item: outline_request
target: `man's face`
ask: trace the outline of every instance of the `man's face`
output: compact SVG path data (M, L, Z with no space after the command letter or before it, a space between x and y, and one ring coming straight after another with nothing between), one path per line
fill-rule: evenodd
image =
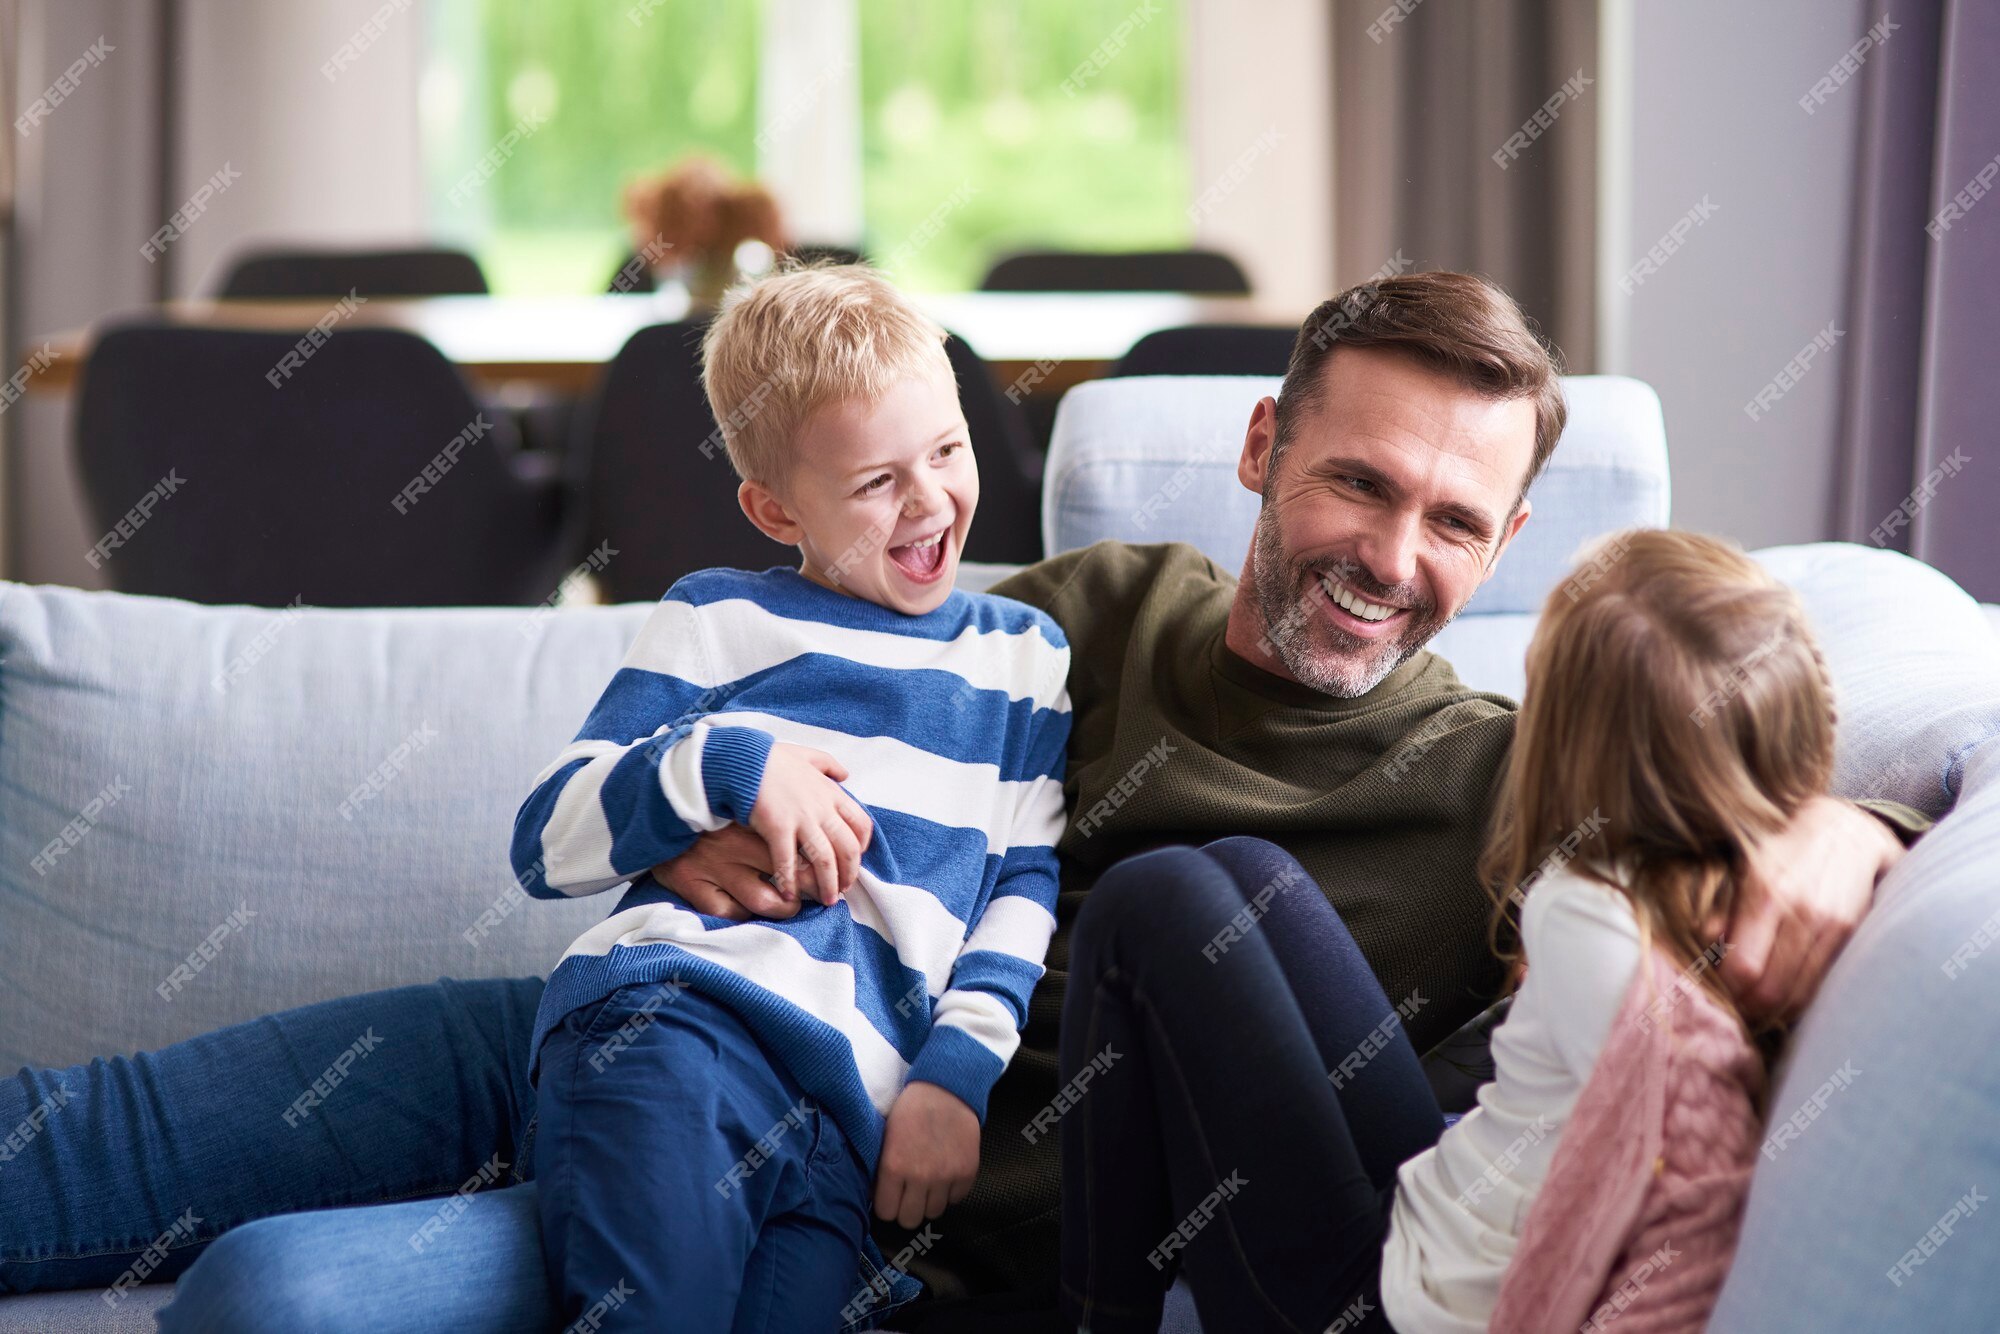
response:
M1493 401L1390 349L1338 348L1322 370L1320 403L1295 421L1293 437L1272 466L1273 400L1262 402L1253 417L1238 472L1243 483L1264 497L1249 564L1265 639L1286 674L1331 696L1352 697L1365 693L1425 645L1465 606L1528 515L1529 505L1514 506L1533 454L1536 409L1532 398Z

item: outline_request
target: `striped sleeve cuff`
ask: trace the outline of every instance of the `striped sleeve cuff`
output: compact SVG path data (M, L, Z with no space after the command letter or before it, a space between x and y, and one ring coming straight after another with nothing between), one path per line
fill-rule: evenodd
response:
M1005 1062L989 1048L964 1030L951 1025L939 1024L933 1026L907 1077L907 1082L927 1082L942 1088L956 1096L970 1107L983 1126L987 1113L987 1100L993 1085L1004 1071Z
M747 826L755 803L773 741L769 733L757 728L738 726L718 726L706 729L701 756L703 789L710 809L714 814Z

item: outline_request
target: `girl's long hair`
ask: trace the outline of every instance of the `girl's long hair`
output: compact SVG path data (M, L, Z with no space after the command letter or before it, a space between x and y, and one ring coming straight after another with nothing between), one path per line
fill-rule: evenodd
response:
M1715 920L1726 922L1738 899L1748 851L1757 840L1782 828L1805 801L1828 790L1833 766L1835 717L1830 680L1797 598L1731 543L1675 530L1636 530L1608 538L1549 599L1528 651L1526 691L1481 874L1496 898L1492 938L1503 959L1519 955L1501 945L1527 886L1558 865L1621 890L1632 901L1646 946L1662 945L1732 1013L1741 1013L1716 976Z

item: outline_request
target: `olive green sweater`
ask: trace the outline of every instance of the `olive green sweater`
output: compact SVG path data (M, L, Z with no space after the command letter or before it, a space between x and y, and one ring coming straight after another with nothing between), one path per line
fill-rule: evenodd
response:
M1296 856L1342 915L1394 1002L1422 995L1407 1027L1420 1052L1484 1008L1502 981L1486 935L1492 902L1473 872L1494 787L1513 732L1514 703L1464 686L1444 659L1422 651L1359 699L1337 699L1263 671L1224 647L1223 632L1237 581L1190 546L1102 543L1030 566L991 589L1049 612L1070 638L1073 723L1065 785L1071 824L1057 847L1063 866L1057 930L1017 1053L991 1095L976 1187L933 1226L937 1244L910 1266L935 1295L1052 1290L1057 1268L1058 1140L1045 1134L1030 1144L1021 1129L1057 1094L1058 1038L1071 924L1095 878L1119 859L1150 848L1244 834L1268 838Z
M1222 639L1237 580L1187 544L1133 545L1107 541L1030 566L990 590L1048 611L1070 639L1073 722L1065 783L1070 825L1058 845L1062 871L1056 931L1017 1054L991 1093L976 1186L912 1247L893 1225L876 1224L879 1242L927 1284L926 1302L892 1323L921 1331L1033 1328L990 1313L1053 1309L1058 1266L1059 1137L1022 1133L1058 1090L1058 1027L1067 980L1069 930L1095 878L1119 859L1150 848L1246 834L1270 839L1297 857L1344 919L1393 1003L1405 1006L1407 1035L1422 1053L1487 1007L1504 980L1488 942L1492 903L1474 870L1516 721L1514 701L1464 686L1446 660L1421 651L1361 698L1337 699L1261 670L1225 647ZM1929 826L1921 814L1887 802L1865 803L1908 839Z

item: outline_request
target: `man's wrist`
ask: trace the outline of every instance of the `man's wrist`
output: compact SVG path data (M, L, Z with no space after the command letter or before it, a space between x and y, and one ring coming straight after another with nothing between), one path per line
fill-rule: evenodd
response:
M1930 818L1914 808L1898 802L1869 798L1846 800L1846 804L1870 817L1870 822L1882 830L1901 849L1908 849L1935 824Z

